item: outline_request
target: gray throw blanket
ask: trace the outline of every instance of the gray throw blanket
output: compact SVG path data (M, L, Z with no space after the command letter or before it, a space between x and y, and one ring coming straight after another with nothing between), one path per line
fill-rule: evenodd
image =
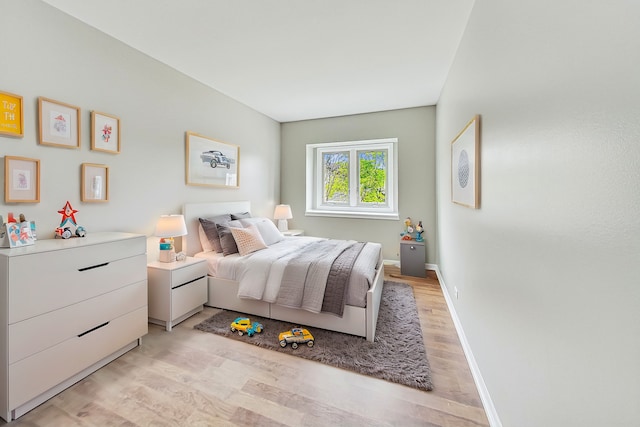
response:
M327 311L341 316L343 312L350 270L364 244L358 244L354 241L332 240L322 240L310 245L289 261L284 271L276 303L283 306L294 308L301 308L316 313ZM329 297L325 306L324 302L326 293ZM355 245L358 250L349 250Z

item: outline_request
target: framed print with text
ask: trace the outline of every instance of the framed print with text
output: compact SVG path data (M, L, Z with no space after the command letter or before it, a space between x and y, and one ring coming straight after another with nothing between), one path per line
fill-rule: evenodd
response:
M105 165L89 163L83 163L81 171L81 202L107 202L109 199L109 168Z
M211 138L191 132L186 132L186 184L189 185L219 187L234 188L239 188L239 146L222 142Z
M91 114L91 150L100 151L116 154L120 153L120 121L118 117L103 113L92 111Z
M80 138L80 108L72 105L42 97L39 97L39 144L68 148L80 148L81 139Z
M5 156L5 203L40 203L40 160L30 158L9 156Z
M451 144L451 182L452 202L467 207L478 209L480 204L480 116L476 115L472 120L468 122L462 130L454 139Z
M16 137L24 137L23 114L23 100L22 96L0 91L0 135Z

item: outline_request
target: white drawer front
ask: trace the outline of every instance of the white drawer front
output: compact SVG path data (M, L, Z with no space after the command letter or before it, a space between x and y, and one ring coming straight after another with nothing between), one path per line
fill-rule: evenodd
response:
M206 276L200 279L187 285L172 289L172 320L177 318L199 306L207 302L207 281Z
M37 352L79 335L97 326L147 305L147 285L145 280L131 285L54 311L13 324L9 326L9 364L14 363Z
M32 256L18 257L10 259L10 283L8 303L10 324L70 305L98 295L106 293L130 284L146 280L146 254L124 258L113 256L85 262L71 262L65 257L78 255L75 249L38 254Z
M46 350L38 353L9 366L9 408L15 408L23 404L97 362L147 333L148 329L147 318L147 310L146 306L113 320L105 326L83 336L72 338Z
M192 280L202 277L207 275L207 267L206 263L203 262L195 264L189 265L179 269L172 270L172 280L171 287L174 288Z

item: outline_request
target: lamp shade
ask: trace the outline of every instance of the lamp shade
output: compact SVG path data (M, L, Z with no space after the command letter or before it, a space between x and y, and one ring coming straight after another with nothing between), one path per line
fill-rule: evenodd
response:
M279 220L284 220L291 219L293 218L291 209L289 205L278 205L275 207L274 214L274 219Z
M185 221L183 215L161 215L156 225L155 236L168 238L173 237L182 236L187 234L187 230Z

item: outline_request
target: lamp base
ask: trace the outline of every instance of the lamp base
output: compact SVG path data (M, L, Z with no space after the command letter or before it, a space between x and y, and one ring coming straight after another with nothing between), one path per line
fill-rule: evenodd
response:
M176 259L176 255L175 251L172 249L170 250L160 250L159 253L159 261L162 262L167 262L165 263L174 262Z
M280 232L288 231L288 221L285 219L281 219L279 220L278 221L278 228Z

